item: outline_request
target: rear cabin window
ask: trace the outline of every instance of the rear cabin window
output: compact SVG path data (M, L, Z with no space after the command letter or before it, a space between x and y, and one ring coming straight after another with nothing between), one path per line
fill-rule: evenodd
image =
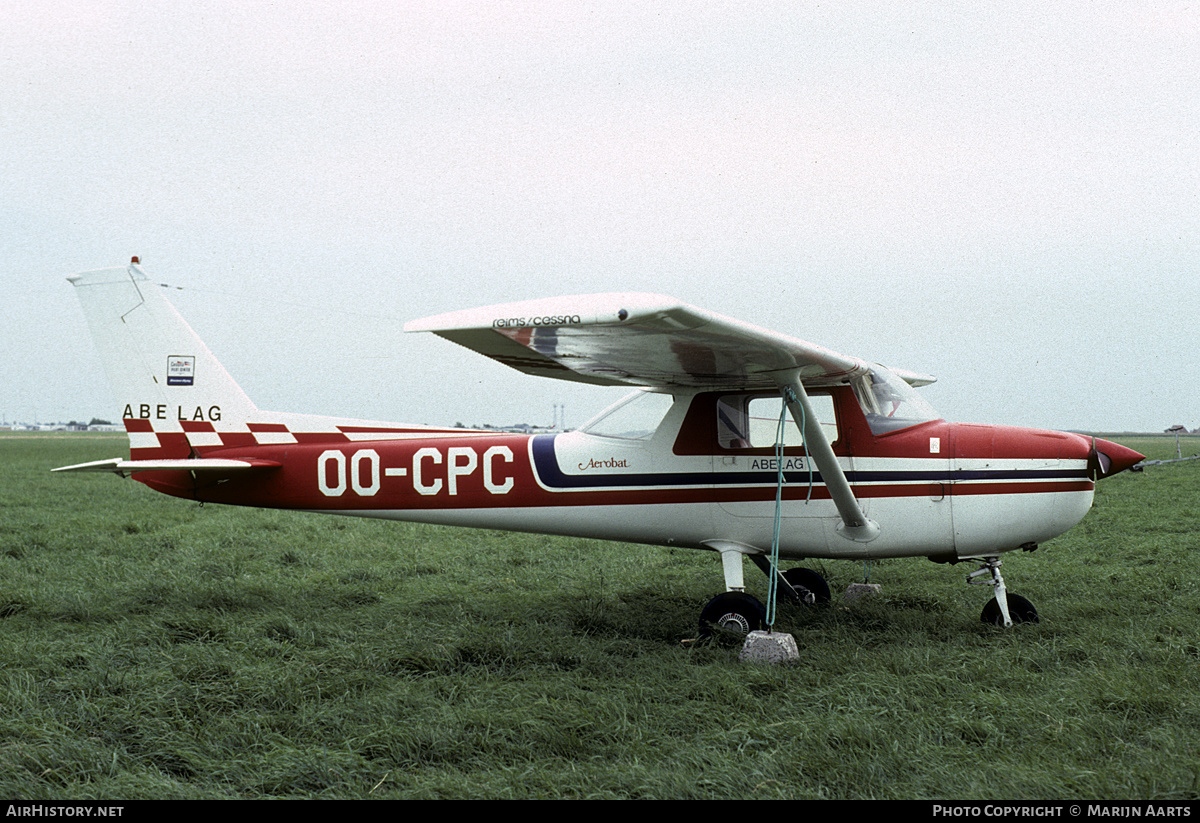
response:
M603 411L581 427L581 431L590 435L629 440L650 440L675 401L672 395L639 390L627 396Z
M778 424L783 401L779 394L754 395L723 395L717 402L718 445L724 449L748 449L773 448L776 444ZM809 400L816 417L831 444L838 440L838 430L834 403L831 394L810 393ZM798 447L803 445L800 432L789 411L785 410L783 441L784 447Z

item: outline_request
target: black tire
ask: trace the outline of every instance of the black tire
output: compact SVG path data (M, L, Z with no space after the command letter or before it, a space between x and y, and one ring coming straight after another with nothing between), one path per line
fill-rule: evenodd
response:
M1014 625L1022 623L1035 623L1039 622L1038 612L1031 602L1022 596L1011 594L1007 594L1007 600L1009 615ZM997 599L993 597L985 606L981 614L981 621L987 624L1003 626L1003 617Z
M750 632L760 630L765 622L766 612L764 605L754 597L743 592L727 592L712 598L700 613L699 628L701 638L723 636L732 639L744 638Z
M798 567L787 570L782 574L799 597L809 606L825 606L831 602L831 594L828 584L821 575L810 569Z

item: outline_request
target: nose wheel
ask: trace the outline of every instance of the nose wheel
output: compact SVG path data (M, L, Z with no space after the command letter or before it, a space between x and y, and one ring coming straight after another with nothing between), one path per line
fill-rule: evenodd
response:
M1020 623L1039 623L1039 617L1036 609L1030 601L1021 596L1007 593L1000 571L1001 562L998 557L979 558L980 568L969 574L967 580L968 584L993 586L995 595L985 606L981 614L981 621L988 624L1007 627Z
M1021 623L1034 623L1039 622L1039 617L1036 609L1030 601L1020 595L1007 594L1007 609L1011 623L1005 623L999 601L994 597L986 604L981 615L981 621L985 623L1000 626L1011 625Z

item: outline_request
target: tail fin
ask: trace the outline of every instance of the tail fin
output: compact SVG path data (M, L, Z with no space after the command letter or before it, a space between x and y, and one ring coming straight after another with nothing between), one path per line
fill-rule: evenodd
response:
M122 412L133 459L184 458L195 455L194 445L205 445L203 433L246 431L247 421L257 415L256 407L136 262L127 267L89 271L68 278L76 288L86 318ZM221 443L217 434L214 445Z

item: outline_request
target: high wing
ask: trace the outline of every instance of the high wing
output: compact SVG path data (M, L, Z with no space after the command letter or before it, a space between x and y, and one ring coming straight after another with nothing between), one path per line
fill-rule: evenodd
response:
M852 541L869 542L879 534L879 526L865 516L810 405L805 387L845 382L871 372L868 362L658 295L637 293L603 293L511 303L439 315L407 323L404 331L429 331L525 373L595 384L643 386L661 389L684 388L778 389L783 393L809 452L826 483L843 521L838 532ZM933 378L908 372L896 372L913 386L933 382Z
M775 388L781 373L799 370L800 381L809 386L841 382L869 371L869 363L810 343L692 306L665 296L641 293L602 293L519 302L448 313L406 323L405 332L429 331L525 373L595 384L658 387ZM932 377L900 372L913 386L933 382Z

